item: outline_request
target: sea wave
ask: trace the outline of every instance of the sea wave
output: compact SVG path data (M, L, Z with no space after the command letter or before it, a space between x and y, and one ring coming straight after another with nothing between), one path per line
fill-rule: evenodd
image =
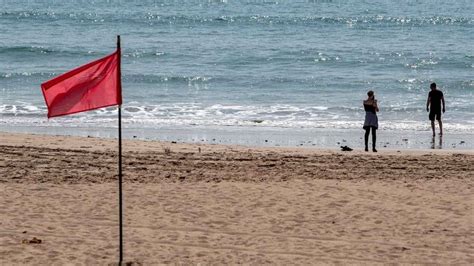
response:
M35 55L51 57L52 56L67 56L88 57L92 58L92 56L105 56L107 52L96 50L91 50L84 47L78 47L58 48L42 46L33 45L31 46L8 46L0 47L0 55L15 57L19 56L23 57ZM125 58L153 58L165 56L165 52L155 49L130 49L124 48L121 55Z
M174 128L186 127L189 128L197 127L210 129L215 127L256 128L290 129L298 130L307 129L322 129L333 130L356 129L362 129L363 120L329 120L285 121L279 120L275 121L256 119L243 120L235 119L214 119L158 118L144 118L122 117L123 128L147 130L147 129ZM117 115L102 118L80 115L61 117L49 120L44 116L41 117L29 115L23 116L0 116L0 125L12 127L23 126L30 127L32 131L35 126L50 127L75 127L80 128L84 127L93 128L115 128L117 124ZM386 131L430 131L430 124L414 120L392 120L390 121L384 121L379 123L379 129ZM474 127L474 121L467 123L460 123L445 121L443 127L446 131L454 133L472 134Z
M53 77L57 75L58 75L58 73L52 72L31 72L25 71L23 72L0 72L0 80L3 79L15 79L34 78L32 79L40 78L45 79Z
M0 54L14 54L19 53L24 54L28 53L37 54L47 54L56 52L60 52L61 51L56 51L52 49L41 46L12 46L10 47L0 47Z
M123 80L127 82L140 83L175 83L194 84L198 83L202 84L210 82L214 78L205 76L198 76L176 75L166 75L144 74L129 74L123 76Z
M172 15L155 12L123 12L119 14L108 12L101 13L97 12L76 12L52 11L22 10L20 11L8 11L0 12L0 19L19 20L50 21L72 21L80 23L96 24L113 23L123 23L128 24L132 23L153 25L160 24L168 25L172 24L185 25L210 24L221 25L247 25L252 24L275 25L306 25L310 26L321 25L367 26L367 25L388 27L393 26L424 26L443 25L470 26L474 24L474 20L472 17L452 16L387 16L381 15L359 16L305 16L289 15L283 16L261 15L212 16L192 15Z
M281 128L337 128L341 129L350 128L360 128L364 112L361 107L345 108L339 107L317 106L310 107L282 104L266 106L225 105L219 104L204 106L200 104L185 104L141 105L137 102L132 102L122 106L122 116L125 123L134 124L140 128L156 128L164 125L171 126L259 126ZM425 124L419 121L426 120L427 113L422 107L386 106L380 120L384 129L417 130ZM26 123L31 122L32 124L45 123L47 110L46 106L23 102L19 102L15 104L6 104L0 105L0 123ZM117 107L108 107L55 120L52 124L62 121L67 124L106 124L117 117ZM444 121L448 128L460 132L472 132L474 128L474 119L469 118L470 110L465 107L452 107L451 112L464 115L455 119L449 117Z

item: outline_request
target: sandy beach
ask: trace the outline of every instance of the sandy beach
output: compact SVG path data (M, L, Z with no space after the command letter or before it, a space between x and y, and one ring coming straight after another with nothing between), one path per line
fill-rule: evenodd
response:
M473 202L474 152L470 150L380 150L377 154L360 151L347 152L309 148L254 148L235 146L126 140L123 144L124 198L124 261L147 265L166 264L204 265L213 264L293 264L382 264L391 263L414 264L444 264L469 265L474 263L474 222ZM118 261L118 223L117 140L111 139L0 133L0 265L36 264L110 264ZM42 243L28 243L35 238Z

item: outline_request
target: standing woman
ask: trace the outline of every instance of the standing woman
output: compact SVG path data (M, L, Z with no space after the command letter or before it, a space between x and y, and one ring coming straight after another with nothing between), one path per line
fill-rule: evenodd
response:
M376 148L376 131L378 128L378 118L376 114L379 110L377 103L377 101L374 96L374 92L369 90L367 94L368 96L367 100L364 100L363 103L365 112L366 112L364 124L363 128L365 129L365 151L368 151L368 140L370 132L371 128L372 130L372 150L373 152L377 152Z

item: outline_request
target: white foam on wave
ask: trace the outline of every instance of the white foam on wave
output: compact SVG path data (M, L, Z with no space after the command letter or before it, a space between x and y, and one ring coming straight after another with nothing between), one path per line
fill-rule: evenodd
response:
M180 103L161 105L140 105L137 101L122 107L122 116L124 125L133 125L138 128L158 128L162 126L199 126L210 127L217 126L292 128L358 129L362 127L364 114L361 108L343 110L336 108L329 108L325 106L298 106L282 104L267 106L253 106L217 104L211 105ZM46 118L47 110L45 106L38 106L25 102L18 102L13 105L0 105L0 123L23 124L56 126L63 123L73 127L87 126L108 127L116 127L117 110L115 106L48 120ZM413 110L401 105L390 106L390 111L383 112L380 116L380 128L386 130L429 130L426 111L422 110ZM446 130L469 133L474 131L474 119L465 119L461 122L447 115L444 125Z
M18 103L16 104L6 104L0 105L0 115L4 114L11 115L34 114L39 114L44 111L46 111L46 107L42 108L30 103Z

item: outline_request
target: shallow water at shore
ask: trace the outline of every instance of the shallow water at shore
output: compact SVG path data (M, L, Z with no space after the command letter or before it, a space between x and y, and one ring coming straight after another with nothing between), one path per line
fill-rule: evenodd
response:
M344 145L354 149L364 149L363 130L352 130L302 129L298 130L273 128L254 128L217 127L213 128L205 127L190 127L174 128L164 127L147 129L128 127L123 127L123 139L157 140L170 142L236 145L263 147L296 147L337 149ZM443 136L437 135L434 139L431 135L431 131L423 131L415 132L378 130L377 135L377 149L430 149L463 150L474 149L474 138L473 134L447 133ZM92 137L116 138L118 134L117 128L53 127L14 127L10 128L0 126L0 131L6 132L29 133L53 135L90 136ZM371 137L368 144L371 145Z

